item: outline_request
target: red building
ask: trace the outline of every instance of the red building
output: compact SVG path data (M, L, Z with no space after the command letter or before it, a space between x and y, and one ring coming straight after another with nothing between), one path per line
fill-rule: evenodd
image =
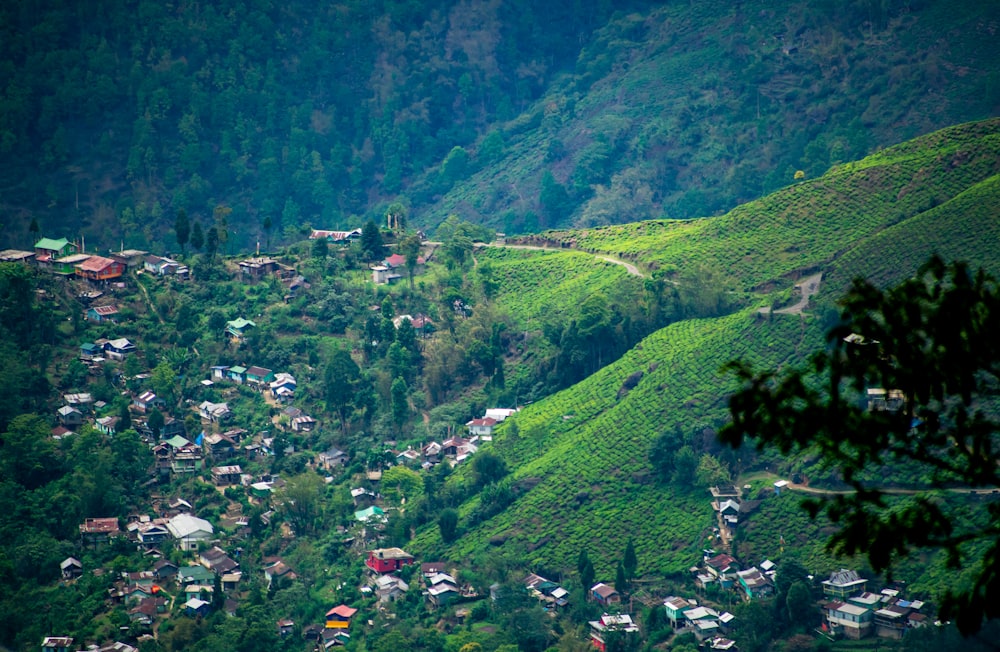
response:
M386 548L369 551L368 557L365 562L367 567L376 572L381 574L390 573L414 562L414 557L399 548Z
M125 269L125 264L119 261L99 256L91 256L90 258L76 266L76 274L87 279L97 281L103 281L120 278L123 274Z

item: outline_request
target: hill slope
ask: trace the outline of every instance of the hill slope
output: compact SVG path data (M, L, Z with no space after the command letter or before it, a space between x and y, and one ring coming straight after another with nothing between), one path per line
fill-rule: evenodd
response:
M642 571L680 572L696 559L711 521L708 493L675 489L656 480L647 457L653 441L664 432L672 437L675 449L686 442L718 455L709 431L725 418L725 397L730 381L718 373L723 363L738 357L769 368L798 360L822 344L823 320L776 315L767 320L749 310L721 318L683 321L656 332L616 362L571 388L525 408L516 418L516 435L505 425L494 446L512 467L514 483L525 491L508 509L481 523L470 522L479 500L473 496L461 509L469 530L450 551L458 557L497 544L519 556L561 568L572 567L580 548L587 548L607 579L628 538L634 538ZM929 252L957 255L997 271L1000 261L992 236L998 230L1000 120L958 126L899 146L739 208L724 216L686 223L652 222L580 232L549 233L550 239L620 254L661 267L707 264L727 272L737 287L758 290L760 303L770 303L784 275L820 270L828 275L817 312L842 292L849 278L861 274L886 281L913 272ZM418 536L418 548L436 546L437 532L427 529ZM626 392L625 380L641 374L635 389ZM763 255L769 246L784 255Z

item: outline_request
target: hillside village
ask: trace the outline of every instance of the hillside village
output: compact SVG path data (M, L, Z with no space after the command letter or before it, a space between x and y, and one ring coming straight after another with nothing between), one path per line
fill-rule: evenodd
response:
M327 536L344 551L332 556L351 567L354 586L329 592L322 616L307 620L281 614L270 626L273 634L296 649L351 646L352 636L365 638L386 619L419 612L433 616L446 633L489 619L509 601L536 606L554 620L582 618L580 635L601 652L689 640L702 649L737 650L745 624L733 612L733 605L764 600L789 591L774 562L743 563L730 553L707 549L684 580L635 575L634 559L626 573L590 585L593 569L552 582L534 571L513 582L483 584L484 576L467 562L422 559L389 542L399 540L390 523L407 509L401 483L386 491L385 480L399 469L437 478L477 459L497 461L490 453L498 427L517 421L518 408L493 408L447 431L451 436L398 447L393 441L377 452L311 445L330 415L302 397L305 392L292 370L259 366L249 339L259 324L243 316L226 320L217 336L241 363L209 365L181 396L160 397L153 389L155 370L142 365L144 341L118 335L124 323L117 302L147 276L159 283L202 284L189 267L169 257L129 250L102 256L79 253L71 241L41 238L33 251L0 251L0 258L76 284L78 310L106 336L81 343L75 355L90 377L108 377L118 395L114 401L96 400L85 382L61 396L60 406L53 411L51 437L59 442L91 429L113 440L131 427L150 451L145 508L119 517L94 512L79 524L78 551L58 563L60 581L68 588L85 576L99 576L107 587L103 609L128 617L116 641L75 640L53 630L41 642L42 650L136 650L185 619L197 622L220 613L234 618L247 603L307 581L293 559L281 552L299 537L321 535L294 514L301 487L290 487L277 461L296 457L300 469L342 493L344 517ZM817 597L799 612L803 627L826 639L877 637L898 640L909 630L927 625L930 606L891 586L868 593L868 581L851 570L838 570L826 580L796 577L813 585ZM780 480L750 501L734 486L712 486L710 495L718 526L704 525L724 551L762 500L776 500L789 483ZM260 256L236 261L232 272L237 283L253 284L273 276L287 301L311 285L293 266ZM385 271L406 265L397 253L370 267L372 285L395 282ZM405 323L428 338L434 331L430 317L404 315L389 322L397 330ZM269 417L263 430L239 418L248 403L265 407ZM361 234L357 232L314 231L311 236L348 246ZM109 568L107 550L128 554ZM258 550L261 532L274 531L270 543Z

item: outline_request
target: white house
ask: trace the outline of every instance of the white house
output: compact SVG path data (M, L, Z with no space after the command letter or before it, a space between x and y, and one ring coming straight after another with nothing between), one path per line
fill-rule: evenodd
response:
M199 542L207 542L212 538L214 531L213 527L208 521L196 517L190 514L180 514L167 521L167 528L172 536L178 541L181 549L186 551L197 550Z

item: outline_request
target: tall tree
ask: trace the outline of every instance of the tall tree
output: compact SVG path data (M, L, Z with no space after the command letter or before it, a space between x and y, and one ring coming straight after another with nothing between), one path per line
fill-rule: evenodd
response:
M629 583L623 564L619 560L616 570L615 588L623 597L629 592Z
M396 233L401 232L406 227L408 212L406 205L401 202L397 201L390 204L386 212L386 228Z
M626 576L629 581L635 579L638 566L638 562L632 538L629 538L623 556L622 563Z
M859 278L842 301L841 322L827 333L829 346L813 355L807 367L757 372L741 361L730 365L744 386L729 399L732 422L720 430L722 440L736 447L748 437L759 447L772 446L786 456L806 451L836 467L855 492L806 503L812 515L822 511L842 527L827 543L831 549L849 555L865 552L875 572L886 570L895 559L917 548L942 547L950 564L957 568L970 548L983 551L965 587L943 597L942 618L954 618L962 632L978 631L984 618L1000 618L1000 511L991 504L978 518L958 518L934 495L919 495L895 509L884 509L885 464L908 465L910 477L926 477L930 488L960 485L968 488L1000 486L997 442L1000 426L995 410L1000 371L1000 291L997 280L960 262L948 266L936 256L921 267L916 276L883 290ZM866 400L870 388L883 388L890 401Z
M201 225L200 221L195 221L192 228L192 232L190 238L190 243L193 248L200 251L203 247L205 243L205 238L203 229Z
M399 249L405 258L405 262L407 270L409 283L411 290L414 288L414 273L419 262L421 242L418 234L410 234L400 243Z
M581 549L577 563L577 569L580 580L584 590L588 590L594 585L595 577L595 570L591 561L585 549Z
M147 424L153 435L154 439L159 439L163 427L165 423L165 418L162 412L158 409L154 408L150 413L148 417Z
M215 223L214 225L217 231L218 241L224 253L228 253L226 246L229 240L229 226L228 221L233 209L223 204L216 206L213 211L213 215Z
M185 251L185 247L189 240L191 228L188 216L183 208L177 211L174 226L176 240L181 249L182 256Z
M382 237L378 227L373 220L370 220L363 225L360 243L362 254L365 260L371 262L381 260L384 255L384 247Z
M392 383L390 390L391 398L392 421L397 429L401 430L408 419L410 414L409 399L409 390L404 378L396 378Z
M207 231L205 245L205 249L211 259L213 258L218 250L220 237L217 229L215 225L209 227Z
M327 407L335 412L339 418L342 432L346 434L348 430L348 417L353 407L355 395L361 380L360 369L347 350L338 348L334 353L326 369L325 378Z
M270 241L271 233L273 229L273 223L272 218L270 214L266 214L262 222L262 227L265 234L265 247L266 251L270 251Z

